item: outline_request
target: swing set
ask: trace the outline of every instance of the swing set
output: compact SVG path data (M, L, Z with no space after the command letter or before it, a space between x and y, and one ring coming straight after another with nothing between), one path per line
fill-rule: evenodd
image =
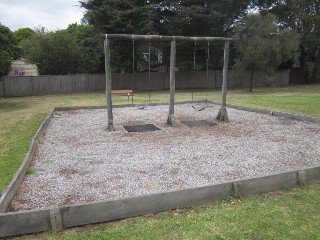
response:
M148 101L145 106L139 106L138 109L145 109L148 107L151 102L151 82L151 43L149 40L148 49L148 85ZM135 41L136 40L132 39L132 72L134 75L135 71ZM134 84L133 81L133 77L131 80L131 86L135 85ZM133 104L133 99L132 102Z
M194 95L195 81L196 63L196 56L197 46L197 42L194 42L193 60L193 64L192 81L192 108L196 110L197 111L201 111L206 109L208 102L208 97L209 79L209 70L210 52L210 43L208 40L207 46L207 50L206 69L206 88L205 99L205 103L202 107L198 108L194 105Z
M221 41L225 42L224 53L223 81L222 86L222 104L216 119L228 121L228 117L226 107L227 76L228 69L229 49L229 43L232 39L231 38L215 37L197 37L175 36L147 35L112 34L104 34L105 39L104 43L105 59L106 83L107 106L108 120L108 125L107 129L110 131L114 130L113 124L112 101L111 79L110 62L110 41L115 39L128 40L132 40L133 51L132 52L132 60L133 64L132 68L132 72L135 73L135 40L141 40L148 41L148 101L146 105L138 108L140 109L144 109L151 103L151 88L150 90L151 82L151 41L171 41L170 60L170 91L169 112L167 120L167 124L174 126L175 124L174 116L175 82L175 73L176 51L176 41L190 41L194 42L193 64L192 85L192 108L198 111L206 109L208 102L208 93L206 90L205 103L202 107L198 108L194 105L194 91L195 79L197 42L207 42L206 76L207 89L208 89L209 79L210 42ZM132 87L133 85L133 77L132 79ZM132 97L132 103L133 101L133 95Z

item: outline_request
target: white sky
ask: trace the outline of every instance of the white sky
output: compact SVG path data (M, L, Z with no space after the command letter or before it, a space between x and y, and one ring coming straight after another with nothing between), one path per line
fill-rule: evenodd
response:
M0 20L1 24L7 27L12 31L22 28L28 27L32 29L39 28L40 26L46 28L50 31L54 31L67 28L69 24L78 22L79 24L85 10L80 8L79 5L78 0L0 0Z

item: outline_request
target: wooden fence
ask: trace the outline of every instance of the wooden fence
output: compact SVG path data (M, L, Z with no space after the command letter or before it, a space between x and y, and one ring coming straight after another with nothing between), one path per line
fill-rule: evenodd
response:
M79 75L30 76L20 77L4 77L0 83L0 97L28 96L37 95L43 95L65 93L94 92L104 92L106 87L104 74L83 74ZM160 90L169 89L169 72L151 72L150 83L147 71L142 73L126 74L119 74L117 73L112 75L112 86L114 90L127 89L131 89L135 91ZM222 83L222 70L211 70L209 73L209 80L207 83L207 72L203 71L195 72L194 77L192 72L176 72L176 89L195 88L220 88ZM244 88L249 86L250 82L250 73L246 73L244 76L240 77L230 71L228 78L228 87ZM275 84L280 85L289 85L289 70L283 70L278 72L275 80ZM270 80L261 73L256 73L254 76L254 87L267 86L271 84Z
M52 94L65 93L87 92L91 92L102 91L105 87L105 79L104 75L92 75L83 74L79 75L59 75L49 76L43 75L43 76L7 77L2 78L2 86L3 90L2 93L4 97L21 96L44 95ZM0 92L1 95L1 89Z

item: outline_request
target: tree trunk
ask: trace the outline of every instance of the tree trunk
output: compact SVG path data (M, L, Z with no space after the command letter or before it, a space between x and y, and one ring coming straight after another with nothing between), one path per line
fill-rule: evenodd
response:
M114 130L113 123L112 103L111 88L111 80L110 61L110 44L108 39L106 39L104 43L105 57L105 65L106 83L106 89L107 107L107 112L108 120L107 129L108 131L112 131Z
M176 41L172 39L171 43L170 62L170 98L169 109L169 113L167 121L167 124L173 126L175 125L174 112L175 91L175 70L176 52Z
M299 45L300 51L300 68L303 68L305 72L305 76L304 83L307 84L308 84L309 79L308 72L307 61L307 57L308 53L307 50L303 44L301 44Z
M250 84L249 92L252 92L253 84L253 79L254 71L251 71Z
M226 106L227 87L227 77L228 71L229 53L229 40L225 42L224 53L224 60L223 75L222 94L222 102L221 107L217 116L216 119L222 120L227 122L229 121Z

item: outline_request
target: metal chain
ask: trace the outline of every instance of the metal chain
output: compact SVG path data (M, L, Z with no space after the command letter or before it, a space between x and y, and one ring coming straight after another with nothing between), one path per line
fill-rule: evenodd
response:
M206 89L207 87L206 92L206 104L208 101L208 91L209 85L208 87L209 81L209 69L210 53L210 43L208 40L207 55L207 74L206 78L207 76L206 83Z
M149 102L151 102L151 95L150 91L151 81L151 42L149 42L148 55L149 53L149 67L148 72L149 70L148 75L148 82L149 80L148 84L149 98Z
M194 100L194 86L195 82L194 84L195 78L196 62L196 52L197 42L194 42L194 49L193 64L193 68L192 83L192 104Z

